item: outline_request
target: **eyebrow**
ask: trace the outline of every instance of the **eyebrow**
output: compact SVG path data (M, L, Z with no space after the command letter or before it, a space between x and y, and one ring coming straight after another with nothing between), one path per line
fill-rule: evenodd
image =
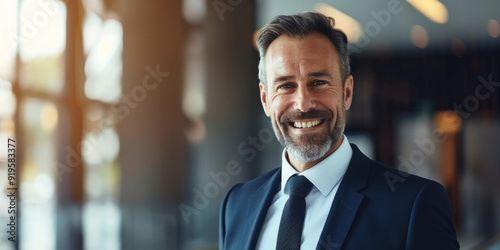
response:
M333 77L329 72L323 71L319 72L314 72L307 75L310 77L325 77L330 79L333 80Z
M333 76L329 73L325 71L321 71L319 72L313 72L308 74L309 77L325 77L331 79L329 80L333 80ZM291 80L295 78L295 76L289 75L287 76L279 76L274 79L273 83L282 82Z

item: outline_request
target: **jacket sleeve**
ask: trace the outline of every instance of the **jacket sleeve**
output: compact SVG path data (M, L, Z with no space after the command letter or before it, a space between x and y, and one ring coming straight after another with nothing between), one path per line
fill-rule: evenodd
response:
M228 200L231 193L239 184L234 186L226 193L221 203L221 205L219 217L219 250L221 250L226 249L224 243L225 242L226 224L225 214L226 214Z
M421 188L416 197L413 206L410 218L406 244L406 249L459 249L459 243L458 243L454 226L451 208L446 192L443 186L433 181L427 183Z

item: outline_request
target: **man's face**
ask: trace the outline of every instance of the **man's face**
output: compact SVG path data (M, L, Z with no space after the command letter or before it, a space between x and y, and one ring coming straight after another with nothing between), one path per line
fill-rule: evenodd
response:
M340 142L345 126L345 111L351 107L353 80L351 75L346 79L344 87L341 79L338 54L336 50L327 37L317 32L300 39L285 36L281 36L272 42L268 49L265 61L267 86L260 82L261 99L266 115L270 117L274 131L280 143L284 145L288 152L304 162L315 161L334 151Z

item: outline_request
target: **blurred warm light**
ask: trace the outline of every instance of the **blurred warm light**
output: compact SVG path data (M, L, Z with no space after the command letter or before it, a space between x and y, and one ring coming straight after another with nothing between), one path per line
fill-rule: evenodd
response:
M39 0L24 0L21 5L21 20L23 20L23 24L20 28L22 40L24 41L20 43L20 56L23 61L27 61L37 57L42 57L61 54L65 50L66 34L66 8L64 2L57 0L45 0L42 5ZM49 4L51 8L46 8Z
M20 85L23 89L27 89L52 93L58 93L62 88L64 83L65 67L64 53L66 46L66 6L62 1L54 0L41 1L35 0L26 0L21 2L21 15L22 25L19 27L22 40L19 45L19 53L21 60L21 65L19 79Z
M198 143L202 141L205 138L206 134L206 126L202 119L193 119L191 125L185 132L186 137L190 142L194 143Z
M47 173L39 172L36 176L33 183L35 189L38 197L42 200L49 200L53 198L54 194L55 187L53 178L49 175Z
M493 20L495 19L490 19L488 22L488 32L491 37L496 38L500 36L500 26L498 22L499 21Z
M57 109L55 105L51 103L45 103L42 108L41 110L40 119L40 123L43 129L47 131L52 131L55 127L57 123L58 119L58 114Z
M84 183L84 187L88 200L100 200L104 197L108 197L112 194L116 194L116 193L119 188L119 167L116 161L110 161L97 165L87 165L85 174Z
M13 120L11 119L1 119L0 122L0 132L5 136L10 135L14 135L15 131L15 125Z
M465 45L462 40L458 39L459 38L454 38L452 42L452 52L457 58L461 58L464 56L465 52Z
M100 132L94 133L96 132L93 132L89 133L85 133L83 138L82 140L81 153L82 151L83 160L89 165L95 165L103 163L103 160L99 153L97 153L98 148L97 147L102 139L102 135Z
M429 19L434 22L442 24L447 22L449 17L447 8L440 2L437 0L407 0L407 2Z
M102 128L94 132L86 133L82 141L82 152L83 158L87 164L92 165L96 165L115 160L117 158L119 151L119 138L117 133L115 129L109 127L107 128Z
M23 171L20 172L20 176L19 178L21 182L21 186L24 182L24 184L32 184L36 175L37 171L37 167L35 162L34 161L33 157L32 157L28 155L26 159L24 159L24 162L22 166ZM29 188L25 189L21 188L21 195L24 199L33 200L35 196L34 190Z
M196 89L193 87L190 91L185 94L185 100L188 100L189 100L189 104L185 101L186 104L183 107L184 112L189 118L194 119L201 117L202 117L205 112L206 108L205 101L205 97L202 89Z
M185 83L183 87L182 108L183 112L189 119L193 120L202 118L206 112L206 90L205 86L206 80L206 75L204 61L205 54L204 47L204 37L203 33L196 31L189 34L186 45L185 74L184 72Z
M0 17L3 19L0 23L0 33L4 37L0 41L0 78L4 78L8 80L12 80L13 76L14 69L15 63L15 57L17 50L17 43L20 42L20 38L17 33L17 7L18 1L2 1L0 11Z
M414 45L419 48L423 48L427 47L429 38L426 29L423 27L418 25L414 25L411 30L411 39Z
M115 129L111 128L107 128L103 130L103 138L102 147L100 148L100 152L103 159L107 161L111 161L117 158L119 151L119 138L118 134Z
M37 57L25 62L23 66L20 71L20 82L23 89L34 89L46 92L54 93L58 93L62 89L64 82L64 74L65 76L64 67L64 61L63 54L56 55L40 57Z
M115 37L107 36L105 36L101 42L101 43L98 49L98 53L100 57L107 57L113 53L115 47L116 41L115 42Z
M335 27L341 30L347 35L348 41L353 43L357 42L362 38L363 34L363 29L361 25L358 21L328 4L322 3L318 3L320 4L316 4L314 9L323 14L331 17L335 19Z
M460 117L458 113L453 111L440 111L435 113L434 120L435 126L443 133L457 133L461 128L461 121Z
M186 21L191 24L195 24L200 22L204 20L206 13L206 1L192 0L183 0L183 16Z
M0 118L5 117L12 117L15 111L16 107L16 98L12 91L12 85L10 82L0 79Z
M121 58L123 43L123 28L119 21L112 19L107 19L104 24L97 40L96 35L89 31L92 27L85 29L89 32L83 33L95 37L91 38L84 38L87 42L89 54L85 63L85 74L87 78L85 84L85 94L89 99L98 100L105 102L115 102L120 99L122 90L121 86L122 66L122 58ZM100 28L99 21L88 21L86 24ZM95 19L95 16L89 15L89 18Z
M85 54L89 54L92 49L99 43L99 39L100 39L103 27L103 22L101 18L96 14L92 12L86 12L86 13L83 26L83 45Z
M259 29L255 31L252 36L252 43L255 49L258 51L257 41L259 33L260 33L260 29Z

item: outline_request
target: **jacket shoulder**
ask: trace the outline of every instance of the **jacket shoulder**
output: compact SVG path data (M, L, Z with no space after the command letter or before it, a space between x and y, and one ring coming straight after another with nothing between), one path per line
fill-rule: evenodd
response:
M375 191L378 194L391 194L392 197L395 194L401 194L408 195L410 192L415 194L428 183L431 183L439 185L437 182L408 173L389 166L380 162L371 159L362 153L356 145L351 144L353 151L353 155L347 171L344 177L346 184L357 189L366 189Z
M260 189L266 184L270 182L273 177L281 172L281 167L278 167L260 176L246 182L236 184L228 194L231 193L231 194L236 193L241 194L252 193L259 190Z
M391 193L395 193L399 191L409 192L410 191L415 192L419 192L423 187L428 185L435 186L442 186L438 182L415 175L404 171L402 171L384 164L373 160L369 160L371 161L370 172L370 180L375 181L375 180L386 184L386 186Z

